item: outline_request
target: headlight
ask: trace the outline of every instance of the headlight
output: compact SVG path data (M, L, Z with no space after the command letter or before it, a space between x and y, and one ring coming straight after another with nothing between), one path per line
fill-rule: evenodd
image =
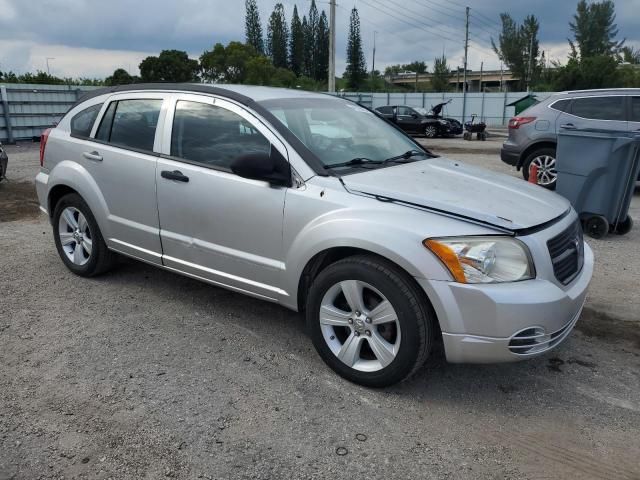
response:
M512 282L534 278L534 269L528 249L522 242L510 237L447 237L424 240L424 245L436 255L443 263L457 282L464 283L493 283Z

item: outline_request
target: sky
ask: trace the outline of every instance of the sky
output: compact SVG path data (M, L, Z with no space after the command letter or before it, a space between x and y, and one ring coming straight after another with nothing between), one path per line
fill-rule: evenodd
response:
M101 78L109 75L117 68L123 68L136 75L140 61L148 55L156 55L163 49L185 50L194 59L218 42L244 41L244 0L78 0L0 0L0 70L20 73L47 69L47 58L51 74L59 76ZM364 50L368 68L371 68L374 35L376 39L376 69L383 70L387 65L408 63L414 60L426 61L431 69L434 58L445 52L451 69L463 64L464 27L465 5L470 7L470 31L469 68L476 70L483 64L485 70L500 68L500 62L490 48L491 37L497 39L500 13L505 11L518 21L533 13L541 23L539 39L548 59L565 60L568 53L569 22L575 12L576 0L338 0L336 20L336 75L341 76L344 71L350 10L355 6L359 10ZM627 43L640 48L640 0L615 0L619 38L627 38ZM289 19L296 3L301 16L309 11L310 0L281 0ZM257 0L265 33L268 17L278 0ZM317 1L319 10L328 10L328 0Z

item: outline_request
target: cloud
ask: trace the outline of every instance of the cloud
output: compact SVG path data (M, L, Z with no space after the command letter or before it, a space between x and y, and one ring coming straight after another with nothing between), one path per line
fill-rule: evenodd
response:
M244 0L111 0L107 2L96 0L0 0L0 68L21 71L44 67L44 58L48 56L57 58L51 63L56 74L66 76L92 76L113 72L112 66L130 65L133 74L142 55L157 54L163 49L183 49L196 58L215 43L244 39ZM422 60L429 64L444 51L452 67L462 65L464 33L464 3L471 6L469 68L479 69L482 62L485 69L499 69L499 62L490 47L491 39L498 36L500 12L507 11L519 22L528 14L535 14L541 22L540 39L548 58L565 59L569 34L569 23L575 10L576 0L538 0L534 2L494 0L473 0L453 2L442 0L353 0L353 2L338 2L336 61L338 76L344 72L350 8L355 4L359 10L363 43L367 64L371 68L374 31L378 31L377 40L376 69L383 70L386 65ZM637 7L638 0L616 0L620 38L628 38L631 44L640 30L640 11ZM281 0L289 19L296 3L301 16L307 14L310 2L306 0ZM268 17L278 0L257 0L265 35ZM319 9L329 9L326 0L316 0Z

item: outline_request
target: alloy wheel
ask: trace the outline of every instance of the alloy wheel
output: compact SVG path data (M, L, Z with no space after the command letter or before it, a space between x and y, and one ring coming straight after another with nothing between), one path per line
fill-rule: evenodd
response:
M75 265L81 266L87 263L91 257L92 249L92 235L87 221L84 215L77 209L73 207L67 207L61 213L58 224L58 233L61 246L67 258Z
M547 186L554 184L557 178L556 163L556 159L549 155L541 155L536 157L531 161L530 168L535 164L538 168L537 181L538 185Z
M437 132L436 127L434 126L427 126L425 129L425 136L429 138L433 138L436 136Z
M324 340L334 355L350 368L365 372L375 372L387 367L396 357L399 350L401 339L401 331L397 315L392 305L376 288L365 282L357 280L346 280L329 287L322 300L319 313L319 320Z

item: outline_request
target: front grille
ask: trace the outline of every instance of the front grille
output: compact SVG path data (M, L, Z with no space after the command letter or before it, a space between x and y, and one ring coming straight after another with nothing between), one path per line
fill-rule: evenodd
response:
M563 284L568 284L575 278L582 268L584 260L584 248L582 228L579 221L577 220L571 226L555 237L547 241L548 248L553 266L554 273L557 279Z

